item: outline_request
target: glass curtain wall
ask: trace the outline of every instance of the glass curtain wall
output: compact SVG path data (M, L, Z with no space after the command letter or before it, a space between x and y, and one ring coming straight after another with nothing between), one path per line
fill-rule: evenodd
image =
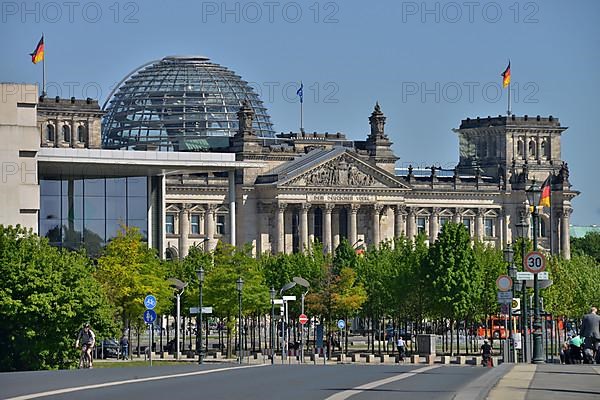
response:
M105 178L83 179L72 178L40 180L40 213L39 228L40 236L47 237L52 245L73 249L85 248L90 256L96 256L105 244L117 235L121 225L139 228L145 241L147 238L147 215L148 209L146 177L129 177L127 178Z

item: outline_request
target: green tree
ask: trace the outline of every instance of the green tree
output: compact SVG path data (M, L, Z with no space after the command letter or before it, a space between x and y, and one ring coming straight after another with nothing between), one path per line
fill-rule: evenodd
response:
M0 371L50 369L72 367L80 355L74 347L76 337L84 322L90 322L98 337L114 335L113 312L100 286L92 277L90 260L83 253L71 252L50 246L48 241L19 226L0 226L0 319Z
M497 293L496 281L499 276L508 273L506 264L504 260L502 251L492 246L480 242L476 242L473 247L476 270L479 276L477 281L480 285L479 290L481 294L479 301L476 302L475 316L486 318L498 312Z
M219 243L214 253L214 266L207 272L204 288L206 303L213 306L215 316L221 318L226 322L228 330L227 343L227 351L228 357L232 357L231 333L235 331L238 312L238 293L236 287L236 282L240 277L244 280L242 295L242 307L243 315L248 315L257 312L265 312L270 307L269 290L260 271L258 260L252 256L251 249L249 245L237 250L231 245Z
M158 314L163 314L171 308L172 291L168 282L168 265L157 257L155 250L148 248L137 228L130 228L122 227L115 238L106 246L98 260L98 265L95 275L97 279L101 284L107 296L115 307L125 326L128 320L137 325L142 323L142 315L145 308L143 301L146 295L151 294L157 298L157 306L155 310Z
M475 306L479 300L480 293L479 276L476 267L475 257L469 233L463 224L451 223L446 223L443 227L436 242L430 247L428 269L429 275L432 285L433 306L439 317L450 318L451 322L463 320L469 316L474 314ZM457 351L459 346L458 335L457 336ZM458 323L456 327L458 332Z
M600 263L600 232L590 231L592 232L587 232L585 236L581 238L571 237L571 249L574 254L585 254L595 259L596 263Z

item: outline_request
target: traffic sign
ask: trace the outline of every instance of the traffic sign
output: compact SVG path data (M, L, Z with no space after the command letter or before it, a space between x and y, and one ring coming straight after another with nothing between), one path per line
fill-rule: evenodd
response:
M283 301L294 301L296 300L296 296L292 295L290 296L282 296Z
M538 279L541 280L549 280L549 273L546 271L538 273Z
M497 297L498 303L503 304L511 304L511 303L513 299L513 295L512 291L498 291L497 293Z
M496 284L498 289L503 292L509 291L512 287L512 279L507 275L500 275L497 279Z
M213 310L213 307L202 307L202 314L212 314ZM192 314L198 314L198 307L190 307L189 311L191 315Z
M545 270L545 258L543 254L537 251L532 251L527 254L524 259L524 267L526 270L535 274L541 272Z
M305 314L301 314L298 319L299 319L300 324L304 325L305 324L308 322L308 318Z
M523 280L534 280L533 273L529 272L517 272L517 276L516 279L520 281Z
M339 321L338 319L337 325L339 329L344 329L346 324L344 320L340 319Z
M146 308L151 310L154 309L157 303L155 296L151 295L147 295L144 300L144 304Z
M513 311L513 312L520 309L520 299L518 298L513 298L511 304L511 308Z
M157 316L156 312L153 310L148 309L144 311L143 318L146 323L150 324L154 322L156 320Z

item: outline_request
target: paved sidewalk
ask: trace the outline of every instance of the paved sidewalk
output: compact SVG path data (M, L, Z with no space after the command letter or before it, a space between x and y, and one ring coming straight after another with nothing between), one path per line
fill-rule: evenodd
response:
M509 372L504 375L489 393L487 400L571 400L600 399L600 365L573 365L543 364L539 365L529 364L518 364L513 366Z

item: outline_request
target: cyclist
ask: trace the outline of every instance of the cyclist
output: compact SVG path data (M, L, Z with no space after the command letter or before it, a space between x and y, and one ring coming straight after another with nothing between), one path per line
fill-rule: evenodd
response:
M491 367L493 366L492 357L491 359L492 353L492 347L489 343L487 339L486 339L481 347L482 361L482 365L485 366Z
M81 353L79 368L84 368L84 358L86 358L88 362L89 368L93 368L92 361L92 350L94 346L95 342L95 334L91 329L89 323L86 323L80 331L77 338L76 345L77 349L81 345L82 352Z

